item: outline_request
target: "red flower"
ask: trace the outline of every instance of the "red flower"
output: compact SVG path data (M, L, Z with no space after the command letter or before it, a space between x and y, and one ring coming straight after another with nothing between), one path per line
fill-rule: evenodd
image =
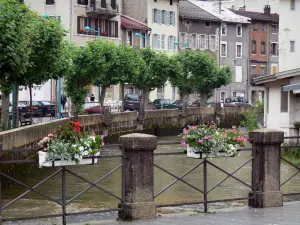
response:
M80 132L80 122L79 121L77 122L73 122L72 125L74 127L74 131L78 133Z

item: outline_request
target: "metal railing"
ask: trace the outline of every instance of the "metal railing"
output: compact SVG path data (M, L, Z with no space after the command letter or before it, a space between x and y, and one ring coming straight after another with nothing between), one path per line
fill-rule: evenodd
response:
M92 182L70 170L65 166L61 166L59 170L53 173L32 187L17 179L1 171L1 165L8 164L35 163L38 161L34 159L24 159L2 160L1 159L3 153L37 152L41 149L37 148L29 148L17 149L3 150L0 142L0 188L1 186L1 177L4 177L28 189L28 190L14 199L3 205L0 204L0 219L1 219L2 211L9 207L11 205L19 200L31 191L38 195L43 197L51 202L58 204L61 208L61 213L57 214L53 214L37 216L20 217L8 218L2 217L1 222L17 221L38 219L42 219L58 217L62 217L62 224L65 225L67 224L66 220L68 216L91 214L109 212L123 211L124 199L125 199L124 192L122 191L122 197L118 196L102 187L98 184L103 180L113 174L116 170L122 169L122 190L124 189L124 176L123 171L124 159L123 154L114 155L110 156L101 156L84 157L84 159L92 159L92 166L95 159L114 158L121 158L121 164L116 167L98 179L96 181ZM67 212L67 206L82 195L93 187L111 196L120 201L122 207L116 208L112 208L100 210L93 211L71 212ZM37 190L37 188L52 178L59 175L61 173L61 202ZM67 201L66 194L66 175L67 173L83 181L89 185L88 187L81 191L73 197ZM1 199L1 188L0 190L0 201ZM106 147L114 146L116 145L109 145ZM54 168L54 161L53 166Z

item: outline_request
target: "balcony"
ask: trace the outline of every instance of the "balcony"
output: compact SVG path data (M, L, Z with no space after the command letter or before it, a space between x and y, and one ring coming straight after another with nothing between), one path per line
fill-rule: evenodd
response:
M265 74L251 74L250 77L250 81L251 85L252 85L256 84L254 83L254 79L266 76Z
M95 17L103 19L110 19L116 16L120 13L118 4L116 4L116 0L111 0L109 4L108 4L106 0L91 0L89 6L87 6L87 10L86 13L88 17Z

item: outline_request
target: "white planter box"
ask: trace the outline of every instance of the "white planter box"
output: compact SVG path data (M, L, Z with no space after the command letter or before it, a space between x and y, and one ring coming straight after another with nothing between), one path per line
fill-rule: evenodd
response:
M187 157L200 159L201 158L201 154L199 153L194 153L198 151L192 147L191 148L188 144L187 146Z
M92 158L90 159L83 159L78 163L76 164L75 162L71 161L67 161L63 160L63 161L60 160L54 161L54 166L63 166L80 165L91 165L93 163L93 159ZM53 165L53 163L51 162L45 162L46 158L47 152L41 151L38 152L39 158L39 167L52 167ZM98 158L95 158L94 161L94 163L96 163L98 162ZM99 152L95 155L98 156L100 155L100 152Z

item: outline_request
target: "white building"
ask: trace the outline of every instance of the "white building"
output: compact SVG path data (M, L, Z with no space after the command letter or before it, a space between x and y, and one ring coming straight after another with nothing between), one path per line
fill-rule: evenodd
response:
M263 12L264 6L266 5L270 5L272 10L271 13L279 13L279 0L230 0L221 1L223 2L221 3L225 5L227 6L225 7L232 8L234 7L235 10L242 9L242 8L248 11ZM219 0L214 0L217 1Z
M298 27L298 21L300 21L300 0L280 0L279 40L279 73L259 78L254 81L258 84L264 84L267 90L265 98L265 124L267 128L272 128L282 130L284 131L286 135L291 135L295 134L294 123L296 122L300 122L300 98L299 96L300 90L299 86L300 82L300 68L299 64L300 52L300 33Z

